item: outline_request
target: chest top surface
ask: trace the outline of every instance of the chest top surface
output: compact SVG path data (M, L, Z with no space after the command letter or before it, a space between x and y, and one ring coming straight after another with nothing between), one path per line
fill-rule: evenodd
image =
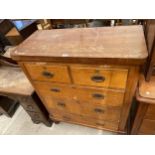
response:
M77 58L84 59L82 58L95 59L134 59L145 59L147 56L147 51L143 31L142 26L117 26L115 27L89 28L66 29L52 30L43 30L37 31L31 35L31 36L18 46L16 50L12 54L12 58L16 60L22 60L26 57L30 57L32 58L37 57L44 58L42 57L55 58Z

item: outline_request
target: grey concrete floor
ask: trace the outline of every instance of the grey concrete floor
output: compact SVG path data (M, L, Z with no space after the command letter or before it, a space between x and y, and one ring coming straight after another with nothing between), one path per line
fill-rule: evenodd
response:
M0 135L111 135L116 133L114 133L108 132L91 128L85 127L80 125L76 125L62 122L58 124L56 124L54 123L51 127L47 127L43 124L42 123L38 124L34 124L31 120L30 118L23 108L20 106L12 118L9 118L4 115L0 116Z

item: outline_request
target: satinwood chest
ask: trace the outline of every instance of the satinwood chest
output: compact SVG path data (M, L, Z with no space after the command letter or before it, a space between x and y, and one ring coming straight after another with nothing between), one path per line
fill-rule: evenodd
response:
M61 121L83 125L100 129L118 132L126 132L126 127L129 114L130 108L137 84L140 66L144 63L147 56L146 46L142 26L118 26L116 27L92 28L62 29L56 30L44 30L36 32L23 42L12 54L12 58L17 61L18 61L22 68L34 87L48 111L51 119L57 121Z

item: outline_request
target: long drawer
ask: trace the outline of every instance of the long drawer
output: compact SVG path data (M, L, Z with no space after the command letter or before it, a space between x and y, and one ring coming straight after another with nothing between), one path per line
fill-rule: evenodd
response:
M94 86L101 87L111 88L120 89L125 89L126 85L127 78L128 72L128 70L126 69L107 67L94 67L76 66L71 66L71 73L73 80L74 83L80 85Z
M124 93L125 92L116 90L99 88L91 88L75 86L70 85L58 84L54 84L47 82L34 82L34 84L36 88L40 93L42 96L47 97L45 96L50 96L54 98L64 99L71 100L76 100L86 102L91 101L91 103L103 105L116 106L120 106L123 104L124 94Z
M100 120L94 119L88 117L78 116L80 115L75 115L67 113L62 113L61 111L57 111L53 110L52 112L51 110L52 114L50 116L52 119L62 121L73 123L89 126L101 129L105 129L115 131L117 131L118 127L118 122L113 122Z
M59 99L55 99L51 97L43 97L44 99L44 104L46 104L46 108L47 106L50 112L51 108L53 111L53 109L68 113L77 114L83 116L87 116L93 118L99 119L102 120L115 121L119 121L120 119L121 107L114 107L102 106L98 104L96 104L89 102L83 102L71 100Z

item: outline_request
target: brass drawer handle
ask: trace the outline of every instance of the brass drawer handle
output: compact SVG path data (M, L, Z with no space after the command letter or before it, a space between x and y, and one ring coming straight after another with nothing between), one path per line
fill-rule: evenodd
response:
M58 88L51 88L50 90L54 92L60 92L60 89Z
M46 71L44 71L43 70L42 75L48 78L51 78L55 75L53 73Z
M104 99L104 95L103 94L95 93L91 95L93 96L92 97L96 99Z
M104 82L105 81L105 77L98 75L94 75L96 76L92 76L91 79L92 81L97 82Z
M104 113L105 111L104 110L99 108L95 108L94 111L98 113Z
M62 102L58 102L57 105L63 107L67 106L66 105L66 104Z

